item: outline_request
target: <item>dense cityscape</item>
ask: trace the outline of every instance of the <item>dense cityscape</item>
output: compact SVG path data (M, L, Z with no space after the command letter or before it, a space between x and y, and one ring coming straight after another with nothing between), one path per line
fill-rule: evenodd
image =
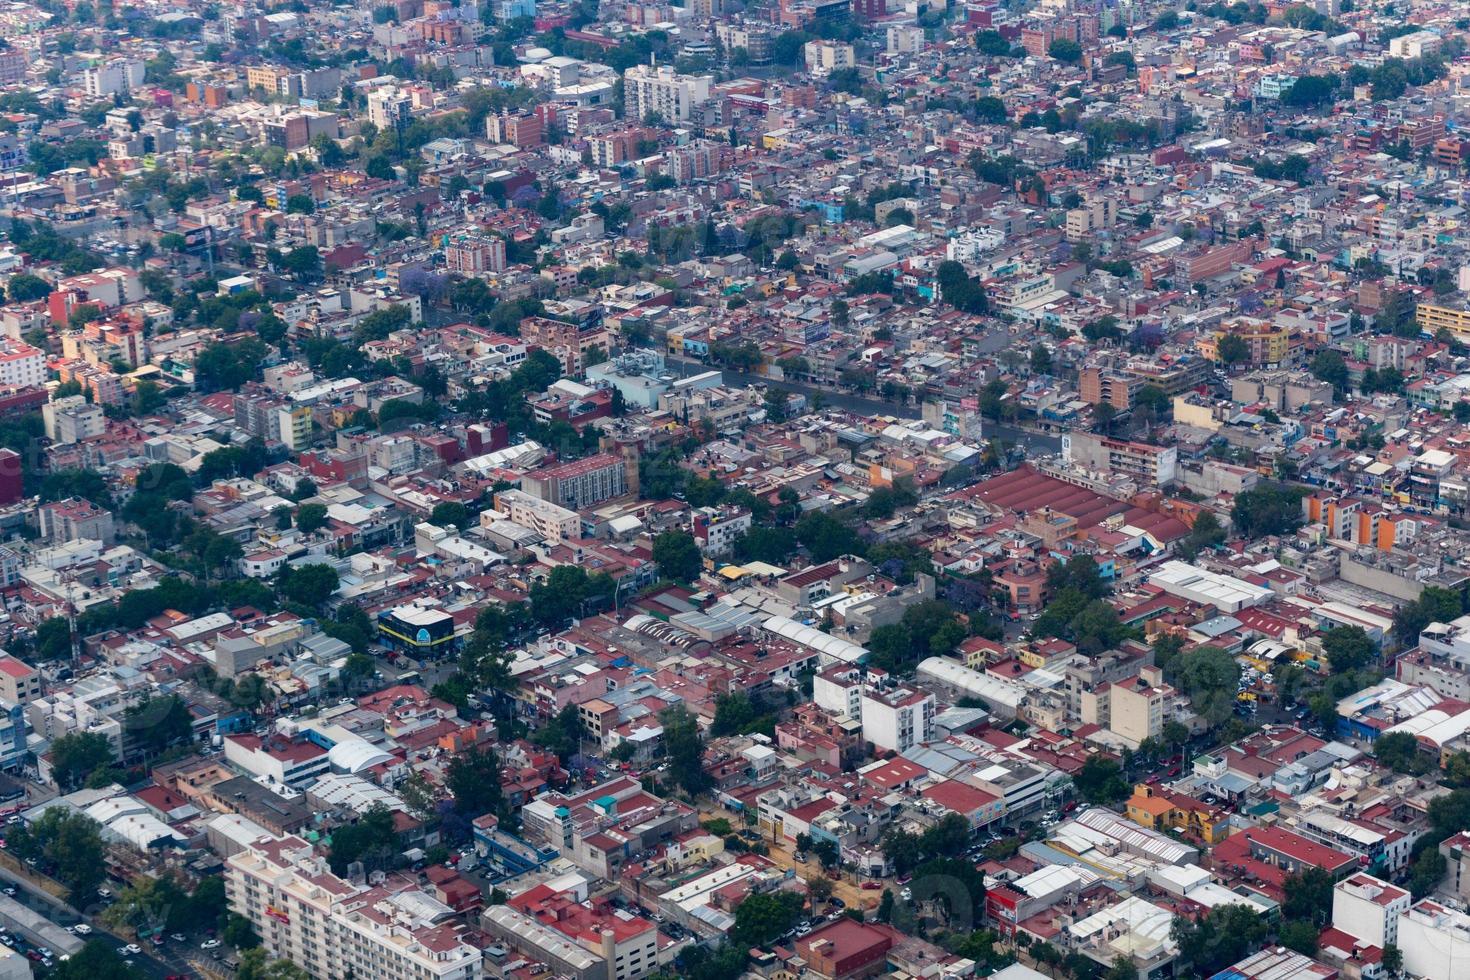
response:
M0 980L967 980L1470 980L1470 6L1445 0L684 0L0 0Z

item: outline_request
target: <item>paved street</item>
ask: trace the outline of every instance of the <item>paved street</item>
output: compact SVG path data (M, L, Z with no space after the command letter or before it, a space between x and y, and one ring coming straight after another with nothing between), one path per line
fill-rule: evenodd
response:
M13 900L44 916L53 923L63 928L85 922L93 928L92 936L77 938L86 940L95 939L115 950L133 941L106 930L98 917L104 908L100 905L88 910L87 916L51 895L26 877L0 865L0 879L16 888ZM143 953L129 957L135 966L150 976L159 978L177 974L205 975L187 957L203 957L195 942L185 946L166 940L162 947L149 946Z

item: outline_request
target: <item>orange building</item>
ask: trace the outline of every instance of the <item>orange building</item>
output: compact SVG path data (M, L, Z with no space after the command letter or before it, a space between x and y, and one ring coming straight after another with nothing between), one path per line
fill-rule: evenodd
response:
M1126 804L1126 812L1128 819L1146 828L1158 831L1174 829L1196 836L1208 844L1218 843L1229 834L1229 812L1159 786L1140 783L1135 785L1133 794Z
M1397 535L1396 521L1402 519L1401 515L1373 502L1351 497L1345 498L1322 494L1314 494L1303 498L1303 516L1309 523L1320 523L1325 526L1329 537L1364 545L1387 551L1393 548Z

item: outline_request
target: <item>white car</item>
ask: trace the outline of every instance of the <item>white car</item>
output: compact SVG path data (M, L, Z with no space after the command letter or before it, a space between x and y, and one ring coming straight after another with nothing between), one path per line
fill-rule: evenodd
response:
M88 935L92 933L92 927L84 923L80 923L73 927L73 931L77 934L82 935Z
M221 945L221 941L217 939L208 939L200 944L200 949L213 949L217 948Z

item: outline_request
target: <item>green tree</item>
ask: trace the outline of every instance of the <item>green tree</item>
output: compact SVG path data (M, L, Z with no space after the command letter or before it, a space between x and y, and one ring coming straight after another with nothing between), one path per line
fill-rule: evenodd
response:
M1461 594L1438 586L1427 586L1416 601L1401 605L1395 612L1393 630L1395 636L1402 644L1409 645L1416 644L1423 629L1432 623L1448 623L1463 613L1464 605Z
M704 768L704 742L694 718L682 704L677 704L662 711L659 716L663 731L662 742L674 780L693 798L710 786L710 779Z
M339 827L332 831L329 861L334 874L345 875L350 864L361 861L366 871L392 870L401 864L402 858L398 834L395 828L393 813L381 804L375 804L355 822Z
M1341 353L1331 349L1323 349L1316 354L1311 365L1311 373L1319 379L1330 384L1340 392L1345 392L1348 388L1350 381L1346 362Z
M149 975L134 967L127 965L108 943L94 939L88 941L79 951L66 960L57 962L47 975L52 980L145 980Z
M474 523L474 518L468 507L462 503L449 501L436 504L429 515L429 523L439 527L453 526L463 531L471 528Z
M176 695L149 696L124 712L123 725L130 739L148 756L154 756L173 746L193 741L194 735L192 716L183 700Z
M1248 955L1263 943L1269 932L1269 925L1255 908L1240 904L1229 904L1211 909L1209 913L1195 920L1180 916L1175 918L1171 928L1171 937L1179 948L1181 959L1190 976L1212 976Z
M34 858L54 868L54 877L67 889L69 903L82 906L93 900L97 888L106 876L105 848L101 839L99 825L84 814L62 807L54 807L45 811L39 819L29 824L18 825L7 835L7 845L11 853L23 859Z
M1373 756L1380 764L1396 772L1417 775L1421 775L1428 771L1430 764L1426 757L1420 753L1417 739L1409 732L1388 732L1379 736L1373 743Z
M297 510L295 522L298 529L304 534L310 534L327 525L327 506L323 504L313 503L300 504Z
M487 747L477 747L467 752L461 752L453 758L446 773L446 787L454 798L455 808L461 815L471 819L487 813L501 813L505 809L501 786L501 762L495 751Z
M1064 38L1058 38L1049 45L1047 52L1050 57L1065 64L1074 65L1081 61L1083 54L1082 46L1075 41Z
M1188 696L1196 713L1209 724L1218 725L1229 719L1233 710L1241 668L1233 656L1226 651L1214 646L1202 646L1177 656L1170 665L1171 681Z
M1330 920L1333 898L1334 878L1322 868L1309 866L1287 877L1283 889L1285 897L1282 907L1283 919L1304 921L1315 927L1323 926Z
M52 744L50 752L51 771L54 779L62 789L69 792L82 786L93 771L114 766L115 758L110 741L104 735L88 732L73 732L58 737Z
M1310 957L1315 957L1317 951L1319 928L1310 922L1299 920L1289 920L1283 922L1278 931L1278 939L1281 945Z
M792 891L776 891L750 894L737 906L735 924L731 932L731 940L743 947L761 946L772 942L791 929L800 916L804 900L800 894Z
M310 975L296 964L284 959L270 960L262 947L247 950L241 954L235 973L235 980L310 980Z
M14 302L30 302L46 298L52 291L51 284L37 276L27 273L20 273L11 277L6 285L6 292L10 300Z
M226 916L224 925L220 932L220 938L228 945L238 950L248 950L260 946L260 939L249 920L233 912L229 912Z
M1123 774L1121 765L1114 759L1099 755L1087 757L1082 767L1073 776L1073 783L1079 794L1090 804L1105 805L1119 802L1130 795L1131 789Z
M1447 861L1435 847L1429 847L1421 852L1412 866L1409 881L1409 885L1412 896L1416 899L1429 895L1436 890L1447 872Z
M814 562L822 563L849 554L862 555L865 549L861 539L855 530L841 520L826 513L814 511L802 517L795 526L795 538L811 555Z
M1226 333L1219 339L1217 347L1217 354L1220 361L1228 367L1247 361L1250 356L1250 349L1243 337L1233 333Z
M72 656L73 646L73 635L66 618L55 617L44 621L37 627L33 648L33 659L44 661L67 659Z
M334 567L324 564L308 564L300 566L288 566L282 570L279 582L280 593L291 601L312 607L319 607L331 597L340 584L339 575Z
M1190 532L1176 547L1182 556L1190 559L1202 551L1222 545L1226 539L1226 534L1213 512L1206 510L1200 512L1191 528Z
M991 30L982 30L975 33L975 46L981 53L994 57L1008 56L1011 51L1011 43L999 31Z
M880 626L872 632L868 642L871 663L893 673L906 674L912 671L919 661L931 656L941 656L952 651L968 635L951 606L940 600L927 600L908 607L899 623Z
M668 530L658 535L653 541L652 556L663 577L682 582L693 582L699 577L702 561L702 556L697 544L690 534L681 530Z
M1350 673L1363 669L1377 658L1377 646L1360 626L1338 626L1324 634L1321 641L1323 650L1334 674Z
M1231 520L1236 532L1247 539L1268 535L1285 535L1293 533L1302 523L1300 499L1305 494L1301 489L1263 480L1250 490L1237 494L1232 505Z
M741 537L734 542L733 548L735 556L739 561L759 561L783 567L796 551L796 543L789 530L754 525Z

